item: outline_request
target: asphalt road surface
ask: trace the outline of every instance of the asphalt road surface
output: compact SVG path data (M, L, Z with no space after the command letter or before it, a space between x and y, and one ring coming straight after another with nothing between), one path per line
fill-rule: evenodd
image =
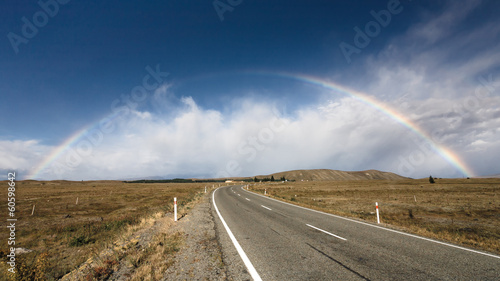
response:
M500 256L456 246L396 231L379 226L323 213L281 202L245 190L240 186L231 186L218 188L212 195L212 203L217 214L215 219L219 225L224 225L220 235L223 247L230 247L244 265L254 280L500 280Z

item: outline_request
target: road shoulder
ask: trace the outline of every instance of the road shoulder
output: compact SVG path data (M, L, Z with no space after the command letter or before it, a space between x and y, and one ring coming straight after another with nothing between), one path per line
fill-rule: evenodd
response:
M218 240L217 233L211 209L211 202L208 194L201 198L199 203L194 206L192 210L175 225L184 236L185 242L183 246L175 257L175 261L165 274L164 280L228 280L227 269L224 260L221 247Z

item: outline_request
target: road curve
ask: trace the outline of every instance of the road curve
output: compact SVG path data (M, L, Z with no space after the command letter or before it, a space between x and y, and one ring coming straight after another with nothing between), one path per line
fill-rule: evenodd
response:
M238 253L244 252L245 265L253 280L331 280L499 280L500 272L500 256L468 249L400 232L374 225L332 215L288 204L245 190L240 185L217 188L212 195L212 202L217 212L216 221L220 225L223 220L228 229L221 227L220 234L223 247L230 247L235 254L234 248L241 248ZM229 231L237 242L238 246L228 239Z

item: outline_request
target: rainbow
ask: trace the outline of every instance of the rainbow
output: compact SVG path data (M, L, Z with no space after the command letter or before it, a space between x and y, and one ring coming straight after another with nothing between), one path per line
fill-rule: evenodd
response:
M473 176L474 173L458 155L451 150L435 142L429 134L415 123L394 109L387 105L364 93L349 89L339 84L315 77L306 75L281 72L253 71L243 71L238 72L244 74L270 76L285 78L303 82L314 85L345 95L349 96L373 108L404 126L420 137L426 140L432 147L435 152L439 154L442 158L453 166L465 176ZM30 179L35 179L40 176L38 175L81 139L91 130L98 126L104 119L113 120L120 114L112 113L90 125L86 126L72 135L57 147L42 161L36 166L27 178ZM205 77L211 77L216 75L202 76Z
M474 174L473 170L455 153L451 150L435 142L429 134L415 123L394 109L387 105L364 93L353 90L332 82L321 79L311 76L299 74L294 74L283 72L271 72L260 71L256 72L248 72L260 75L269 75L282 77L295 80L322 87L335 92L352 97L357 100L373 108L386 115L390 118L401 124L428 142L432 147L442 158L460 171L465 176L473 176Z
M32 172L25 179L37 179L40 173L44 171L48 167L56 160L66 151L70 149L76 143L87 135L87 133L98 127L101 122L106 121L112 121L120 115L120 111L116 111L100 119L96 122L89 125L85 126L80 130L73 134L67 139L60 144L59 146L52 150L50 154L34 168Z

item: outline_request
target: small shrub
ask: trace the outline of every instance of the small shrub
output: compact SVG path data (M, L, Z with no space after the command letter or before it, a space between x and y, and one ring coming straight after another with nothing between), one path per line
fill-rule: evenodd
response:
M82 246L91 243L93 243L95 240L88 237L84 235L79 235L81 236L77 236L73 237L69 243L69 246L76 247Z
M49 257L47 253L41 253L38 257L35 264L35 280L46 280L47 278L47 274L50 267L49 258L48 260Z
M183 240L182 234L178 232L173 235L169 236L164 236L163 239L163 243L164 247L163 252L164 255L172 254L178 252L180 249L181 244Z
M34 258L29 255L24 255L17 258L16 256L16 274L15 279L18 280L34 280L35 276L34 261L30 258Z
M107 260L105 262L104 260L104 264L106 265L106 267L112 268L110 267L116 266L120 263L116 260Z
M413 219L414 217L412 209L408 209L408 214L410 219Z
M47 274L48 274L50 268L49 257L50 256L46 253L37 254L34 252L26 254L16 257L16 267L15 272L17 273L8 276L7 279L0 279L3 280L47 280L48 278Z
M85 279L86 280L90 281L93 280L106 280L110 277L113 272L113 271L111 268L107 267L97 267L93 268L92 272L87 275Z
M70 226L66 226L61 230L64 232L74 232L78 230L78 228L77 227L73 225L68 225Z

